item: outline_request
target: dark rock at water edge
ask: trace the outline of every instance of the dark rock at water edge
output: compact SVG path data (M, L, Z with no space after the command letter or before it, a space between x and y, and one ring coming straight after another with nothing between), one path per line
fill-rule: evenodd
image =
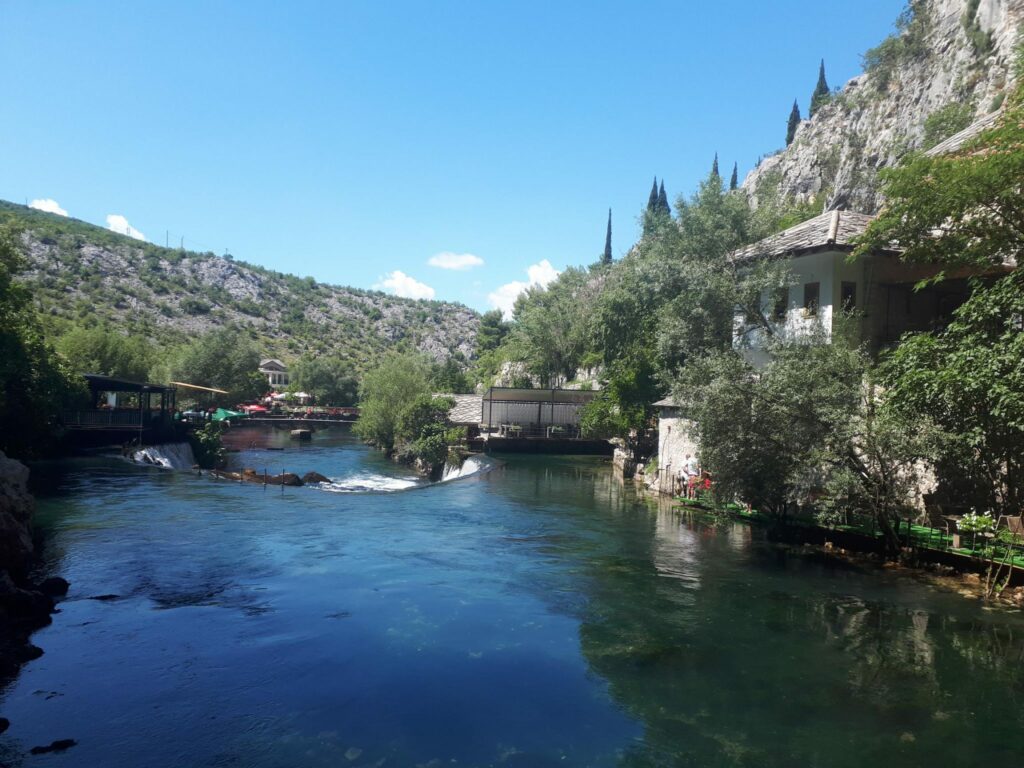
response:
M30 749L30 754L37 755L63 751L77 745L76 739L59 739L46 746L37 746Z
M329 483L331 480L318 472L312 471L307 473L301 478L302 484L321 483Z
M27 487L29 471L26 466L0 452L0 679L9 679L16 674L21 665L42 655L44 651L29 642L31 633L52 623L51 614L55 609L54 599L65 595L70 587L66 580L57 577L49 578L37 586L28 579L28 571L33 560L32 519L35 503Z
M62 597L66 595L70 586L68 581L60 577L51 577L46 579L39 584L39 591L52 598Z

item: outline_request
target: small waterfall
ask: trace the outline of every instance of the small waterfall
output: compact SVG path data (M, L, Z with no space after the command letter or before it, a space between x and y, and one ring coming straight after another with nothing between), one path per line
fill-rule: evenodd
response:
M182 443L170 443L145 447L133 451L130 455L131 460L136 463L145 464L170 469L191 469L196 462L189 442Z
M478 473L493 468L493 464L486 458L482 456L468 456L460 466L452 465L446 465L442 478L440 482L444 482L464 478Z

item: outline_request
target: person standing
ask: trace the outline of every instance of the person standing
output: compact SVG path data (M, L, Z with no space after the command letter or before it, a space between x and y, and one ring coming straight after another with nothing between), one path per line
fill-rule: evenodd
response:
M690 454L686 454L683 468L686 479L686 488L685 492L687 498L693 498L695 494L697 479L699 476L699 464L696 456Z

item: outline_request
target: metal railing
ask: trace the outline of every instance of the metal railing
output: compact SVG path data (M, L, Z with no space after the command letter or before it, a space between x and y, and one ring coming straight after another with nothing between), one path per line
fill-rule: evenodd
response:
M89 410L65 410L63 414L63 424L68 427L139 427L142 423L142 414L137 410L91 409Z

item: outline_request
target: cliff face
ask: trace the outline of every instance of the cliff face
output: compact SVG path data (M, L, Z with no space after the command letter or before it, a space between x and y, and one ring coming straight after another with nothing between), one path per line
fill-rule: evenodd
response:
M1024 18L1024 0L916 0L911 3L912 16L904 16L898 32L867 57L867 72L850 80L813 118L802 122L790 147L765 159L748 175L742 187L753 196L758 189L775 191L802 201L818 198L826 207L874 214L880 206L877 171L896 164L909 151L924 148L926 120L934 114L931 141L949 134L997 108L1013 81L1015 52Z

